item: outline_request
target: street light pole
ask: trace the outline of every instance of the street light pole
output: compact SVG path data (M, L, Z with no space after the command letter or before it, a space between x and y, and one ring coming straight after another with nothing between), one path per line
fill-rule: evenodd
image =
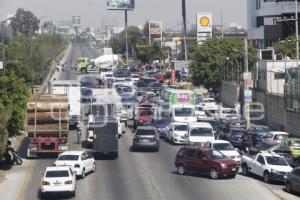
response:
M185 60L187 63L188 58L186 38L186 4L185 0L182 0L182 8L183 24L183 30L184 44Z
M245 102L245 91L247 91L249 90L248 83L245 83L245 77L248 81L249 78L246 78L244 74L244 100L243 98L244 104L244 118L245 116L247 128L251 127L250 126L250 114L249 103L247 102ZM248 61L248 42L246 36L244 39L244 70L245 74L249 74Z
M125 9L125 33L126 47L126 64L128 64L128 32L127 28L128 26L128 22L127 9Z

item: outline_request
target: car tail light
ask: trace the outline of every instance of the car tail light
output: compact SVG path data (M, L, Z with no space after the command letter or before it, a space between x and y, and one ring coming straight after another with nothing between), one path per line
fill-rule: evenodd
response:
M50 183L46 181L44 181L43 180L42 185L50 185Z
M67 184L72 184L72 180L68 180L70 181L65 181L65 185L66 184L69 185Z
M75 168L80 168L80 165L79 164L75 164L74 167Z

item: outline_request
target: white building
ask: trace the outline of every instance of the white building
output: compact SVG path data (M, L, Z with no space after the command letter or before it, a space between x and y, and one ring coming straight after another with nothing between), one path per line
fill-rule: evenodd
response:
M287 70L292 68L296 68L297 64L296 60L292 60L284 59L280 56L274 54L273 50L269 49L267 50L259 50L258 52L257 73L257 84L256 88L264 92L273 94L278 95L283 95L284 93L284 88L286 81L286 72ZM271 56L264 56L268 59L263 59L263 54L268 54ZM261 53L264 52L266 53ZM270 52L272 53L267 53Z
M284 39L295 32L295 23L293 20L295 17L295 0L248 0L248 6L247 4L248 12L248 38L253 45L261 49L272 46L273 42L279 40ZM300 12L300 1L298 7ZM281 19L290 19L284 21Z

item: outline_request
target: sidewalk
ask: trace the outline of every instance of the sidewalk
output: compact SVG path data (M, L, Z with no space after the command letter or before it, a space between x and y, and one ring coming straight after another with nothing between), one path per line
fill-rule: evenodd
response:
M6 176L2 183L0 185L1 197L6 200L20 200L22 199L21 195L24 191L25 187L28 183L28 180L35 160L25 160L24 158L22 165L17 166L13 166L13 167Z

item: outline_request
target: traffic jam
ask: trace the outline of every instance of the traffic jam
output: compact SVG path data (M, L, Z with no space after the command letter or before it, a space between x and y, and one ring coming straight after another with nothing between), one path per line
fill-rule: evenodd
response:
M41 154L54 151L59 153L56 161L42 172L42 178L40 191L42 197L53 194L68 193L75 197L76 179L82 179L96 171L96 160L101 159L103 155L117 159L119 155L118 146L119 139L125 134L130 134L132 138L131 152L159 152L162 142L180 147L174 159L174 167L179 175L185 175L194 172L206 175L211 179L233 179L239 174L246 176L253 175L268 183L274 183L285 184L287 193L300 190L299 175L300 170L297 166L300 155L300 139L290 137L289 133L272 130L266 126L251 123L247 129L247 120L240 115L241 109L239 105L234 108L226 107L219 103L219 95L217 91L203 87L196 88L186 81L188 74L173 70L165 72L157 65L148 65L141 68L126 66L109 71L88 75L79 81L70 81L54 80L49 83L49 93L45 96L32 97L27 106L30 142L27 153L27 157L36 157ZM78 151L69 151L67 143L68 133L72 129L76 130L82 150ZM49 115L50 111L55 113L56 118ZM69 94L63 95L67 86ZM47 133L49 137L43 139Z

